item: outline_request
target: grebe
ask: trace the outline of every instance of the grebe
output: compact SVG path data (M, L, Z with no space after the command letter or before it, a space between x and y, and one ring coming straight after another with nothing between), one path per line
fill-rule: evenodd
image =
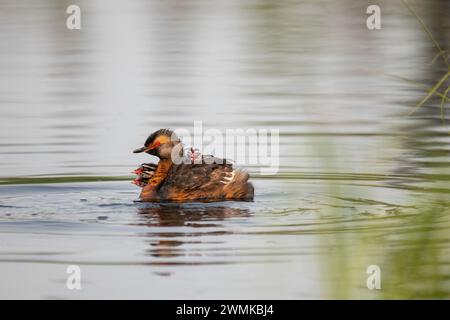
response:
M234 169L229 161L211 156L202 155L194 149L184 152L181 142L174 132L169 129L160 129L149 136L142 147L133 151L135 153L145 152L151 155L157 156L160 160L158 164L145 163L133 172L138 176L133 182L142 188L140 196L141 201L150 202L173 201L212 201L235 200L252 201L254 196L254 189L252 184L248 182L249 174L243 171ZM173 156L177 157L177 161L173 161Z

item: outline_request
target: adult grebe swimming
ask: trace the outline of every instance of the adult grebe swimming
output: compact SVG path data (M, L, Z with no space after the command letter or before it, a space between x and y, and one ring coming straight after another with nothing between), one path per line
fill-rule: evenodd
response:
M211 201L238 200L251 201L254 196L254 187L248 182L249 176L246 172L234 169L231 163L225 160L211 156L200 155L193 148L182 163L174 163L173 155L181 157L185 156L181 142L174 132L168 129L160 129L149 136L141 148L134 150L134 153L144 152L159 157L159 164L142 164L135 172L138 176L134 183L143 188L140 195L141 201L153 202L166 201Z

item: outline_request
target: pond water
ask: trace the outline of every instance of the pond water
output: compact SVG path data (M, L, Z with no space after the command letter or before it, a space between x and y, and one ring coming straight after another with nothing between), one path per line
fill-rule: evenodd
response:
M0 298L30 298L53 299L92 298L212 299L217 298L315 299L320 298L450 298L450 128L441 122L440 99L433 97L412 115L407 115L448 70L442 58L431 64L437 52L421 25L400 1L377 1L382 9L382 30L368 30L366 24L368 1L136 1L78 1L82 11L82 30L69 30L65 27L66 9L71 1L5 1L0 6ZM261 176L257 165L236 164L249 172L256 191L254 202L159 204L135 203L140 189L130 184L132 170L143 161L157 161L146 155L130 153L153 131L163 127L192 129L194 121L202 121L204 128L280 129L279 170L275 175ZM410 1L443 49L449 48L450 3L443 1ZM78 264L82 275L82 290L68 290L66 268ZM366 285L368 265L381 267L382 290L369 290ZM449 86L449 80L440 89L441 94Z

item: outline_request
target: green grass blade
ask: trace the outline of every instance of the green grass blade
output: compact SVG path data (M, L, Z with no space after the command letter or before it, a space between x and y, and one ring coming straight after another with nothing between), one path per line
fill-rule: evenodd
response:
M436 93L439 87L448 79L450 75L450 71L448 71L439 81L428 93L427 96L422 99L414 108L409 114L410 115L412 114L426 102L432 95Z
M446 56L441 54L445 51L440 47L440 45L439 44L433 36L429 29L426 26L424 22L409 5L405 0L401 0L405 6L417 20L418 20L426 34L427 34L437 49L443 58L445 63L450 70L450 65Z
M444 95L444 96L441 100L440 108L441 110L441 118L442 122L444 125L446 124L445 119L445 110L444 110L447 94L448 94L450 90L450 86L445 90Z
M446 54L450 51L448 50L444 50L444 51L437 53L433 59L432 60L431 65L432 65L436 62L438 58L442 56L444 54Z

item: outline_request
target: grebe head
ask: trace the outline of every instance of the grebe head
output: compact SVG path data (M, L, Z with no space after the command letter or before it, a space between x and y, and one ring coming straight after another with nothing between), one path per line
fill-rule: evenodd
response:
M182 152L181 141L173 131L169 129L159 129L150 135L146 140L143 147L140 148L133 151L134 153L138 153L145 152L152 155L159 157L161 159L171 159L173 149L179 145L180 152Z

